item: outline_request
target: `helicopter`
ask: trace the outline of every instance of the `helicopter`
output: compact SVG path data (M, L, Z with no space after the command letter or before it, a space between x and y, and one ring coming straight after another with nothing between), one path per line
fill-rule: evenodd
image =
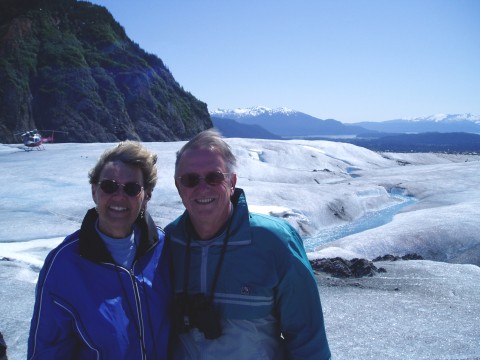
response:
M37 129L27 131L14 134L21 138L23 142L25 152L26 151L31 151L35 149L38 150L45 150L43 143L54 142L54 132L68 133L64 131L52 130L43 130L46 131L51 131L51 136L47 137L43 137Z

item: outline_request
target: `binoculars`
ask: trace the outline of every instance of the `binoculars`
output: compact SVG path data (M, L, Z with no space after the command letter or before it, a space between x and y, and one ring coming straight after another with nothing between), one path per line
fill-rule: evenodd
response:
M205 338L211 340L220 337L222 333L220 317L211 299L206 296L202 293L190 294L184 293L180 293L175 296L174 305L174 327L177 333L184 333L190 331L190 329L196 328L200 331L204 333Z

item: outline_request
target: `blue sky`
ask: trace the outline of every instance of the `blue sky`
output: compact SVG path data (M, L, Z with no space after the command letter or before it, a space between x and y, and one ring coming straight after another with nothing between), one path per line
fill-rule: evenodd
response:
M128 36L145 50L160 57L183 88L208 105L209 110L256 106L287 107L322 119L333 118L343 122L380 121L406 117L417 117L443 113L453 114L466 113L480 114L480 1L472 0L187 0L94 0L93 3L105 6L125 29Z

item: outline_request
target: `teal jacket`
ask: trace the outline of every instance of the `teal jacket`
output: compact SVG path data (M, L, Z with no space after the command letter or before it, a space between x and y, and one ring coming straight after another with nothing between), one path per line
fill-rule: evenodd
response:
M197 328L178 335L175 350L176 357L184 359L300 359L305 360L312 359L327 360L331 357L325 331L322 309L317 285L300 236L294 228L283 220L273 217L249 213L243 190L237 188L232 199L234 210L228 235L227 248L213 297L214 305L221 318L222 336L213 340L207 340ZM186 212L166 227L167 238L171 241L174 271L174 287L177 295L186 289L189 294L201 293L209 294L227 230L212 240L197 240L190 234L188 213ZM188 266L185 262L189 235L192 236ZM184 284L186 267L189 271L188 284Z

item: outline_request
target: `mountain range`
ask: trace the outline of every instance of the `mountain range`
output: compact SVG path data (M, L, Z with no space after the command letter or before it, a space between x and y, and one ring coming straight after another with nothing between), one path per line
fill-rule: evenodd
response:
M257 106L252 108L231 110L217 110L210 112L214 124L219 123L218 119L229 119L234 120L242 124L254 125L258 125L270 132L274 134L285 138L290 137L324 136L329 135L354 135L367 132L367 129L354 125L350 125L344 124L339 121L332 119L323 120L304 113L286 108L271 109L266 107Z
M333 119L322 120L301 112L285 108L272 109L260 106L249 108L240 108L232 110L219 109L210 112L213 124L227 137L244 137L245 132L250 133L248 137L265 138L272 138L272 134L284 138L325 139L336 141L348 142L377 151L423 151L468 152L480 152L480 116L470 114L436 115L421 118L389 120L381 122L362 122L351 124L345 124ZM263 128L268 131L269 137L265 137L259 130Z
M392 133L412 133L435 132L439 132L443 133L448 132L461 132L480 133L480 116L467 113L468 114L438 114L425 117L420 117L409 119L401 119L389 120L381 122L360 122L356 124L367 129L381 132Z
M313 137L337 135L360 135L368 133L370 137L374 133L397 133L450 132L467 132L480 134L480 116L471 114L440 114L409 119L397 119L378 122L362 122L346 124L334 119L320 119L304 113L283 107L275 109L261 106L256 106L249 108L239 108L232 110L218 109L210 112L211 117L217 119L231 119L244 124L253 124L258 125L273 133L283 137Z

